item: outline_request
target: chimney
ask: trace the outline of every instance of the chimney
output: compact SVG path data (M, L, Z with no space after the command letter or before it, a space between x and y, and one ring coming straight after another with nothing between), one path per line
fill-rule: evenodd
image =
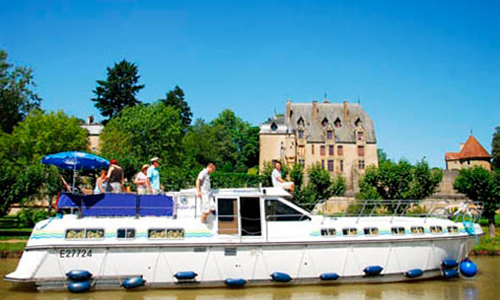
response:
M347 123L349 119L348 111L347 106L347 101L345 101L343 102L344 112L344 124L348 124Z
M461 152L463 148L465 144L466 143L460 143L460 150Z
M292 100L288 99L286 105L285 122L288 123L290 122L291 118L291 101Z
M317 101L313 101L312 104L311 121L312 122L316 121L318 114L318 103Z
M87 120L87 124L89 125L94 123L94 117L91 115L92 116L88 116Z

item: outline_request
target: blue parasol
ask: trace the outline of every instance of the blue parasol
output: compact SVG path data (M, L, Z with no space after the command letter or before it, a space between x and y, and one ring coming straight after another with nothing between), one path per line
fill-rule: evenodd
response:
M69 152L62 152L45 156L42 159L42 164L49 165L53 165L61 169L69 170L73 170L73 184L72 189L74 192L75 174L76 170L91 170L107 168L110 164L108 160L98 156L84 152L71 151Z

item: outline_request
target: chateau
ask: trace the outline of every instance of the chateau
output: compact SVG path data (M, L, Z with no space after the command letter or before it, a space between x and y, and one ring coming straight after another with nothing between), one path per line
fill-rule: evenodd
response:
M360 104L346 103L331 103L326 100L322 103L315 101L311 103L293 103L288 99L285 114L281 116L276 116L260 126L260 146L259 169L262 170L265 162L271 162L275 160L281 160L290 167L296 164L300 164L306 169L313 164L318 163L333 176L340 174L347 178L349 191L357 190L359 177L369 165L378 165L376 140L373 121L365 112Z

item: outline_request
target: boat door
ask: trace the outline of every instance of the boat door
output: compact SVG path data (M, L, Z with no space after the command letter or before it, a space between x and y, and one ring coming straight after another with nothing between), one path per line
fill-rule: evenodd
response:
M235 196L235 198L218 198L217 204L218 208L217 212L218 220L218 235L235 235L239 234L238 200Z

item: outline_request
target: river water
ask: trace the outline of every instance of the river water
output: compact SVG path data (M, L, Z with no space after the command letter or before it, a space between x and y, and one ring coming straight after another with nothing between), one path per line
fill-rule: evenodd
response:
M260 288L226 289L222 288L210 289L177 290L167 289L154 289L135 291L116 290L110 291L95 291L84 294L72 294L66 291L54 292L42 292L19 290L12 289L12 284L0 279L0 299L7 300L55 299L108 300L135 300L188 299L198 300L207 299L346 299L352 300L363 299L392 299L396 300L431 299L476 300L500 299L500 257L473 257L473 261L478 265L479 272L474 278L466 279L440 280L440 279L406 283L372 284L349 284L324 286L270 287ZM0 273L2 277L16 268L18 260L12 259L0 260Z

